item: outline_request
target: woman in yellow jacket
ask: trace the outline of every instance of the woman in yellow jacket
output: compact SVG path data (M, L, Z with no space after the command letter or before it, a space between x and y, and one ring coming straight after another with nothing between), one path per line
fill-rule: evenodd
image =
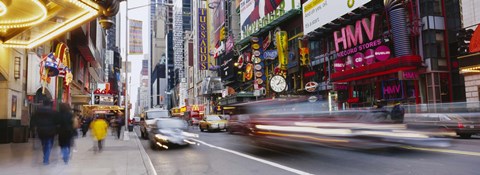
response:
M103 116L97 116L95 120L91 122L90 127L93 136L95 140L97 140L98 145L98 150L100 151L102 150L103 142L103 141L107 135L107 133L108 125Z

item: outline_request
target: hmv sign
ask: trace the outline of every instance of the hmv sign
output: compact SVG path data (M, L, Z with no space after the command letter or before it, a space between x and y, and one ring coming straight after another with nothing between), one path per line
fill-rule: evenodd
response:
M383 99L387 100L391 100L402 99L404 96L404 90L402 81L394 79L395 80L390 80L382 81L382 91Z
M390 58L390 48L383 44L382 39L375 38L380 35L381 31L378 26L381 21L378 14L373 14L368 18L364 18L356 21L354 25L348 25L333 33L333 37L336 53L337 51L337 57L345 61L344 69L338 70L339 71L348 70L356 67L360 67L372 64L378 62L384 61Z

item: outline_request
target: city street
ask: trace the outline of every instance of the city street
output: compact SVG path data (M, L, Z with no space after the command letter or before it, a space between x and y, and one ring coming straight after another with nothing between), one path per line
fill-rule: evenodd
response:
M141 141L158 174L268 174L347 174L356 175L363 174L367 175L377 174L381 175L388 174L392 175L409 174L430 174L434 175L461 174L469 175L480 173L480 153L479 149L480 137L464 140L455 138L453 146L447 149L427 149L408 147L395 149L367 150L349 150L316 146L304 146L296 149L286 148L264 148L252 144L247 136L229 134L225 132L202 132L190 129L199 135L198 145L191 145L190 147L167 150L151 150L147 140Z

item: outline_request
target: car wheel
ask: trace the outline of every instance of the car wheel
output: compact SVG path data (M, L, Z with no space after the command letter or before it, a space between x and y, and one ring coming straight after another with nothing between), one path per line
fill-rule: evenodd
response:
M204 130L200 125L199 127L201 132L204 132Z
M464 139L468 139L471 138L472 134L459 134L460 138Z
M157 150L158 148L158 146L152 141L150 141L150 148L153 150Z

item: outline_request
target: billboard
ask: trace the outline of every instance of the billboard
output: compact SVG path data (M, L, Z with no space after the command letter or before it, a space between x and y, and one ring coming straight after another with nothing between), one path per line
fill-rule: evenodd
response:
M213 17L211 18L213 21L213 30L214 36L211 38L213 38L213 42L211 44L215 45L213 46L217 45L220 40L224 39L225 38L221 38L221 30L225 23L225 11L226 13L225 4L225 0L213 0L213 2L211 3L217 4L216 8L212 9L213 13L212 12Z
M143 54L142 34L142 21L138 20L134 20L130 19L129 22L129 54L134 54L132 55L139 54Z
M142 64L141 75L148 76L148 60L142 60Z
M285 14L290 10L300 8L300 0L242 0L240 4L240 9L241 31L241 39L242 39L258 31L277 19Z
M302 12L303 18L303 25L305 35L324 25L349 12L369 2L371 0L309 0L303 4L303 8Z
M208 41L207 21L207 9L205 8L199 8L198 11L198 22L199 20L198 29L198 42L199 48L198 46L199 64L200 70L207 70L208 68Z

